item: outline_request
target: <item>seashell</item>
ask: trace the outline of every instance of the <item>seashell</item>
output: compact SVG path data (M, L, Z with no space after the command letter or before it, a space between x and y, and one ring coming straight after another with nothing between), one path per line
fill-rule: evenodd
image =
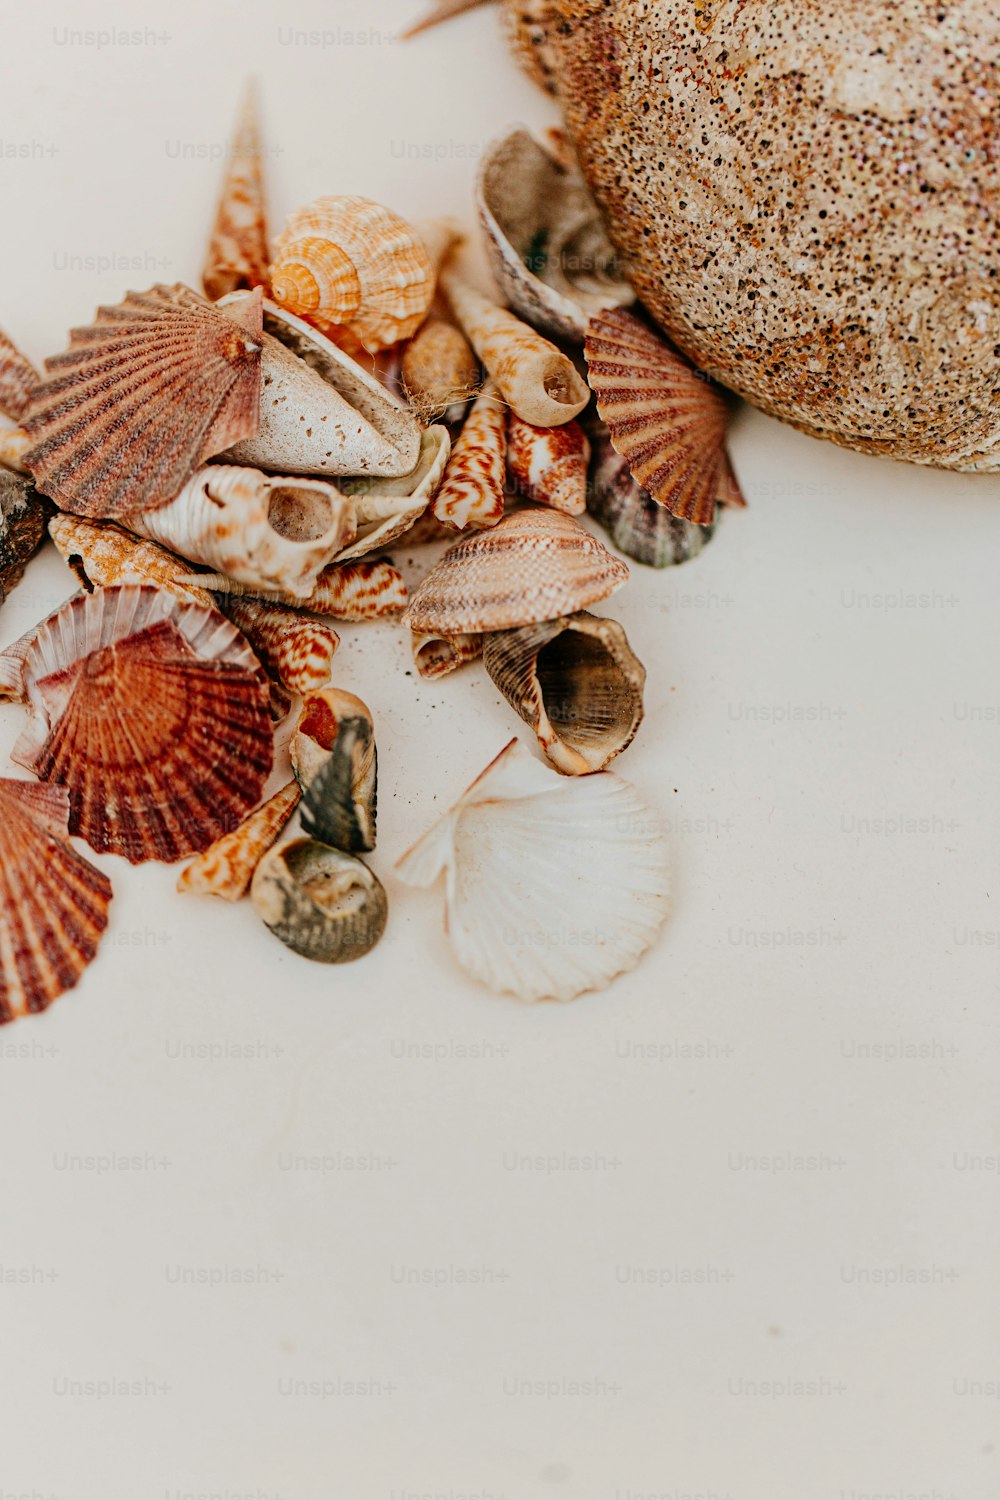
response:
M273 302L263 302L263 349L261 359L261 399L259 428L234 445L226 455L229 460L287 474L403 476L413 470L420 456L420 427L413 415L372 375L315 328ZM237 292L218 304L230 316L239 316L254 293Z
M82 836L96 851L118 853L134 864L151 858L168 862L202 850L243 818L259 799L274 758L266 680L255 657L236 629L215 610L183 602L158 589L128 585L76 596L39 627L23 661L23 682L32 717L11 753L14 760L48 782L69 788L70 832Z
M482 660L489 675L523 720L534 730L542 749L559 771L569 775L583 775L602 770L632 742L642 718L645 669L631 650L624 629L615 621L583 613L486 636Z
M0 653L0 702L28 703L27 692L24 679L24 664L36 637L38 627L33 627Z
M477 393L482 383L479 363L463 334L452 325L440 319L429 318L407 346L403 354L400 374L403 392L422 422L428 424L444 417L452 407L463 405Z
M477 177L477 202L493 273L507 304L533 326L554 337L583 342L589 317L605 308L632 305L636 296L622 275L601 215L578 168L559 163L524 127L516 127L491 143L484 154Z
M559 777L513 740L449 811L395 867L405 884L427 887L446 875L446 929L460 965L491 989L528 1001L546 999L569 1000L586 991L598 989L633 967L654 942L668 914L669 886L665 846L655 831L657 820L628 783L609 771L583 777Z
M46 525L49 508L39 497L30 479L0 468L0 604L22 579L26 565L38 550L46 536Z
M25 458L32 446L32 440L23 428L18 427L0 432L0 466L22 474L30 473L25 463Z
M24 459L39 488L63 509L94 518L114 518L170 503L202 462L257 431L260 398L261 328L258 294L249 294L238 325L180 284L128 295L119 306L99 308L93 326L71 330L69 350L46 361L46 375L34 391L22 426L34 442Z
M450 436L444 426L432 426L422 432L419 461L411 473L399 479L364 477L346 478L342 483L343 491L353 499L356 539L336 553L335 563L342 564L388 546L407 531L423 515L442 482L451 450Z
M540 428L524 422L512 412L508 428L507 467L516 492L527 498L572 515L582 514L586 509L588 468L591 446L580 424L575 420L556 428Z
M506 310L496 305L460 278L455 271L447 267L441 272L441 285L457 319L479 357L510 407L525 420L540 426L557 426L579 415L589 401L589 392L571 360L552 344Z
M305 700L290 746L292 766L303 793L301 816L303 831L323 843L353 854L375 848L377 800L377 754L372 716L366 705L353 694L330 688Z
M428 29L468 11L490 2L490 0L436 0L429 11L400 35L401 40L409 39Z
M685 562L697 554L713 534L714 525L702 526L676 517L652 499L632 478L627 461L612 447L606 424L597 421L591 428L594 461L588 495L588 510L607 531L618 550L640 563L659 568Z
M482 656L484 637L480 632L450 636L432 635L414 636L412 643L413 658L420 677L430 680L435 680Z
M361 860L305 837L284 844L268 852L257 867L250 892L255 910L274 935L299 955L319 962L336 963L353 961L371 950L383 934L387 915L387 897L380 882Z
M231 902L241 899L249 890L254 873L262 858L273 845L295 810L301 795L299 785L293 780L255 811L236 829L218 839L183 870L177 881L177 892L215 895Z
M559 56L555 46L555 28L559 20L554 10L554 0L505 0L504 16L509 43L517 61L530 78L540 87L555 97L558 92L558 78Z
M213 464L199 470L170 505L130 517L129 525L138 535L151 539L192 561L221 571L240 582L263 588L278 587L300 598L308 597L325 565L354 535L353 507L349 499L330 483L313 479L271 476L252 468Z
M246 90L241 105L202 278L205 294L213 300L243 288L268 288L268 254L261 143L256 85L251 81Z
M507 411L493 382L488 380L481 394L475 402L457 440L441 485L432 504L433 515L439 521L454 529L463 530L467 527L478 529L493 527L502 519L504 513L507 439Z
M269 682L269 714L273 724L279 724L286 718L291 711L293 703L293 695L286 690L283 685L272 678Z
M107 878L72 848L68 836L69 798L64 788L41 786L4 778L0 782L0 1024L43 1010L74 985L95 955L102 934L107 927L112 888Z
M69 514L56 514L49 522L48 530L58 550L85 590L91 593L94 588L128 583L153 585L183 600L192 600L212 608L215 604L211 593L197 585L186 564L154 542L137 538L114 523L89 521Z
M427 252L431 265L435 288L442 264L452 252L465 243L467 236L464 226L456 219L449 216L444 215L428 220L421 220L415 225L422 243ZM428 308L433 300L433 295Z
M28 407L32 391L41 378L37 370L1 329L0 332L0 412L15 422L20 422Z
M571 614L610 595L628 578L629 569L576 521L560 512L527 508L503 519L494 529L464 538L454 545L422 581L411 598L405 621L414 633L451 635L509 629Z
M276 601L221 595L217 602L220 609L248 640L265 669L290 692L306 695L319 691L330 684L332 661L339 644L339 636L331 626Z
M412 336L428 313L435 291L434 269L426 247L416 230L397 214L370 199L357 196L326 196L292 213L276 242L271 270L272 296L276 303L322 327L345 326L371 353Z
M311 594L305 600L276 591L261 591L219 575L189 574L188 581L205 584L217 595L223 594L230 598L251 597L287 604L294 608L344 620L357 621L377 618L404 610L408 598L406 586L401 574L388 558L365 557L356 561L331 565L321 573Z

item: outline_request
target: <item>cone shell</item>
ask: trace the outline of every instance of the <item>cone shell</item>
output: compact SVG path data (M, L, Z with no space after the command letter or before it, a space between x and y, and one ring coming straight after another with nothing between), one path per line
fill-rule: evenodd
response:
M205 293L212 301L242 288L268 287L268 254L261 143L256 86L252 84L247 88L241 107L202 277Z
M275 244L271 278L273 299L296 315L324 325L345 325L372 353L411 336L426 316L434 296L435 276L428 250L416 230L394 212L371 200L356 196L326 196L292 214Z
M15 761L48 782L69 788L71 832L80 834L99 852L118 853L133 863L151 859L170 861L200 851L237 824L259 800L273 757L266 677L241 636L217 611L181 601L157 589L124 585L75 597L39 628L24 660L23 677L32 715L12 754Z
M589 390L570 359L533 329L465 283L452 268L446 266L441 275L441 285L464 332L510 407L525 420L539 426L557 426L578 416L589 401Z
M264 856L254 875L251 892L254 908L270 931L295 953L314 961L330 963L350 962L366 955L382 936L387 918L387 898L381 883L360 859L305 837L279 846Z
M590 428L594 457L588 496L588 510L607 531L617 548L635 561L658 568L682 563L697 555L713 534L714 526L701 526L674 516L650 497L633 479L626 460L612 447L605 423L598 422Z
M177 888L180 893L211 894L231 902L241 899L249 890L254 872L265 854L272 846L294 812L301 794L297 782L292 781L254 812L234 831L224 835L203 852L178 877Z
M30 480L6 470L0 470L0 604L21 580L26 566L44 541L49 508L42 502Z
M201 468L168 506L132 517L129 524L136 532L195 562L257 587L278 587L300 598L308 598L322 569L355 534L352 503L329 482L312 479L269 476L256 469L214 464Z
M582 514L586 510L588 466L590 457L590 445L580 424L575 420L556 428L539 428L524 422L512 412L508 429L507 466L515 491L526 498L572 515Z
M408 531L424 513L441 485L451 451L450 437L444 426L433 426L422 432L418 464L411 473L399 479L362 477L344 479L342 488L353 499L356 539L339 551L335 562L344 563L386 547Z
M403 392L422 422L428 424L444 417L452 406L469 402L482 384L479 362L467 340L460 330L440 319L429 318L406 347L403 354L400 373Z
M311 618L279 602L222 595L218 600L219 607L248 640L265 669L290 692L306 695L316 692L330 684L333 658L339 645L339 637L332 627L320 620Z
M656 832L657 820L629 784L609 772L580 777L558 777L515 741L492 763L449 812L396 866L404 883L426 887L446 875L446 929L460 965L488 987L526 1001L545 999L569 1000L586 991L604 987L619 973L632 969L655 940L668 912L669 888L665 848Z
M593 316L588 329L585 350L590 384L597 398L597 408L616 450L625 457L635 481L676 517L703 525L712 524L717 503L745 504L725 451L728 414L724 397L698 370L649 330L636 316L621 309Z
M330 689L306 698L290 746L291 763L303 792L301 816L303 831L326 844L354 854L375 848L377 800L377 757L372 716L366 705L351 693Z
M33 388L41 378L32 364L20 351L4 332L0 329L0 413L19 423L27 410Z
M119 306L99 308L94 325L71 331L69 351L46 361L46 376L35 390L23 425L35 444L24 459L39 488L64 510L91 517L111 519L170 503L202 462L256 432L260 413L260 303L252 299L242 310L243 324L237 324L181 285L129 294Z
M551 510L525 509L505 518L494 529L465 538L451 548L413 593L405 620L416 634L464 634L509 629L574 613L608 596L628 578L628 568L572 518Z
M75 985L94 956L107 923L112 891L109 880L74 850L68 839L69 798L65 789L3 779L0 783L0 1024L46 1009L56 998Z
M218 595L222 594L229 598L252 597L289 605L294 608L343 620L357 621L377 618L402 611L406 607L408 596L402 575L389 558L365 558L356 561L332 565L321 573L311 594L305 600L277 592L263 592L220 575L187 575L191 581L204 583Z
M183 600L192 600L209 607L215 605L212 595L191 580L190 570L185 563L152 541L139 539L115 524L108 522L93 522L67 514L58 514L50 520L48 530L58 550L87 592L96 588L128 583L153 585Z
M419 674L423 679L434 680L447 675L482 655L484 635L472 634L446 636L436 635L414 636L412 644L413 658Z
M623 628L617 622L584 613L487 636L482 657L488 674L522 719L533 729L543 750L559 771L569 775L583 775L602 770L632 742L642 718L645 669L631 650Z
M496 526L504 514L507 441L507 410L494 384L489 380L472 408L457 440L441 485L433 501L432 512L437 520L454 529L482 529Z

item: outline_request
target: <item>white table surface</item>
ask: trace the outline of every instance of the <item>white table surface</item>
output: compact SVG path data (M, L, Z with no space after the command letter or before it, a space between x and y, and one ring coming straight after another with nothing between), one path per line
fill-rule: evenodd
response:
M997 1495L997 1052L1000 481L921 470L837 451L747 409L736 419L731 448L751 509L728 516L703 556L678 571L640 569L610 606L650 670L646 725L619 766L662 820L675 868L676 909L660 944L633 975L568 1007L524 1007L476 988L455 966L442 931L442 895L404 890L392 863L519 727L478 667L432 686L407 675L406 643L394 625L344 627L338 676L374 708L381 762L377 869L391 896L388 935L366 961L338 971L297 961L241 906L176 896L176 870L102 861L116 884L111 927L86 981L44 1016L0 1033L0 1500L174 1500L191 1493L293 1500L492 1496L520 1500L861 1500L871 1495L983 1500ZM63 347L65 330L129 288L198 275L236 98L248 72L263 81L273 221L319 192L362 192L412 215L453 211L472 223L471 180L485 141L510 122L549 123L554 111L507 59L490 11L407 46L392 39L420 0L142 5L8 7L0 62L3 196L1 323L37 358ZM50 551L1 612L0 641L12 639L70 593L70 575ZM0 715L4 753L17 737L21 710ZM130 30L100 45L80 32Z

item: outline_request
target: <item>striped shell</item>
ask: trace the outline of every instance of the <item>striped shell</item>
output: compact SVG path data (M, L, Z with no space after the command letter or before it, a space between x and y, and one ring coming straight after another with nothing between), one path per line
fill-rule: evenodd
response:
M30 479L5 470L0 470L0 604L21 580L26 566L42 544L46 535L46 523L50 508L38 496Z
M412 642L412 655L419 674L424 679L435 680L447 675L481 656L485 637L480 632L471 634L446 636L434 635L414 636Z
M333 659L339 644L339 637L332 626L279 602L220 594L217 601L219 608L247 639L264 668L290 692L306 695L319 691L330 684Z
M388 557L365 557L355 561L331 565L320 574L310 595L304 599L277 591L260 591L220 575L188 574L189 579L229 598L256 598L290 605L294 608L338 619L354 621L373 619L401 611L407 606L408 594L402 575Z
M456 441L442 482L432 503L432 514L440 522L456 530L489 528L496 525L504 514L507 441L507 410L493 382L488 380L481 394L475 402Z
M33 388L41 378L31 362L25 357L4 332L0 329L0 413L19 423L27 410Z
M588 511L606 530L617 548L630 558L643 564L658 568L682 563L697 555L713 534L714 525L702 526L676 517L652 499L632 478L627 462L612 446L605 423L591 423L591 439L594 455L588 498Z
M580 424L575 420L555 428L535 428L512 413L508 428L507 467L515 492L526 498L572 515L582 514L586 510L588 466L590 457L590 444Z
M184 600L193 600L210 607L214 604L211 593L195 584L188 565L154 542L139 539L112 522L93 522L67 514L58 514L50 520L48 529L58 551L86 590L126 583L153 585Z
M181 872L176 888L180 893L211 894L231 902L241 899L248 891L255 871L262 858L272 846L294 812L301 794L297 783L293 780L251 814L239 827L218 839Z
M379 880L358 858L305 837L281 845L266 854L254 874L251 893L254 909L271 932L291 950L314 961L332 963L355 961L371 950L383 934L387 915L387 897Z
M268 287L268 254L261 143L256 85L251 81L242 101L202 277L205 293L212 301L242 288Z

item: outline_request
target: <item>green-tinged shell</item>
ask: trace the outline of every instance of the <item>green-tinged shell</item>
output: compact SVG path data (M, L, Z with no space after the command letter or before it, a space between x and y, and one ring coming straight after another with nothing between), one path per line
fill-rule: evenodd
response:
M331 689L306 697L290 747L293 770L303 791L301 821L304 832L326 844L351 853L367 852L375 848L377 803L377 755L372 717L366 705L351 693Z
M387 895L375 875L359 859L307 837L283 844L266 854L255 872L251 889L252 905L271 932L290 949L304 957L324 963L350 962L365 955L381 938L387 918Z
M617 548L631 559L655 568L661 568L685 562L698 554L714 533L715 524L703 526L676 517L656 502L632 478L627 461L613 448L605 426L599 423L591 431L593 460L586 509L606 530Z
M46 526L49 510L29 479L0 468L0 604L21 580L27 563L39 548L46 536Z

